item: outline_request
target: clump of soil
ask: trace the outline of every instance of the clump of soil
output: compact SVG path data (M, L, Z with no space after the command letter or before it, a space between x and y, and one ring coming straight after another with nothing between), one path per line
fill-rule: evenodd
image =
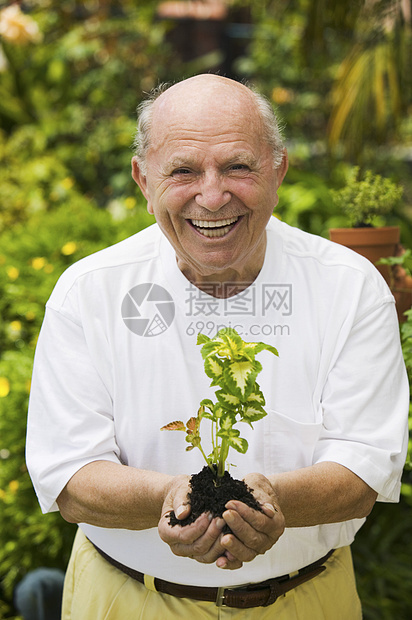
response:
M233 499L241 501L250 507L262 512L260 505L252 494L253 490L248 487L244 481L235 479L226 471L223 477L219 479L217 477L207 465L200 472L191 476L190 485L192 490L187 494L191 505L191 514L186 518L181 520L177 519L174 512L171 512L169 523L173 526L178 524L182 526L188 525L193 522L204 512L211 513L213 517L222 517L227 502ZM231 530L226 525L223 532Z

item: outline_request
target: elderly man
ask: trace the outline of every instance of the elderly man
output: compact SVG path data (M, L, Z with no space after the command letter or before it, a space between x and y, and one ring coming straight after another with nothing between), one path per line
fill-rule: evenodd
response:
M369 262L341 246L292 228L271 217L277 202L277 192L287 171L287 156L269 103L246 86L220 76L199 75L157 93L141 106L136 155L132 162L132 173L158 223L133 237L77 263L63 275L50 298L36 353L29 417L27 457L29 468L43 511L59 510L66 520L80 524L66 578L62 618L75 620L145 618L354 619L361 617L349 547L376 500L397 502L406 448L409 392L400 349L394 301L382 277ZM188 474L203 467L193 452L186 454L184 438L158 431L165 423L195 415L200 401L212 393L195 340L198 330L211 335L224 325L235 326L245 340L263 340L279 349L279 359L265 352L260 382L270 414L245 434L250 446L246 455L235 455L236 477L245 479L263 508L260 513L238 501L229 500L222 518L204 514L188 527L170 526L168 516L172 508L180 520L190 514Z

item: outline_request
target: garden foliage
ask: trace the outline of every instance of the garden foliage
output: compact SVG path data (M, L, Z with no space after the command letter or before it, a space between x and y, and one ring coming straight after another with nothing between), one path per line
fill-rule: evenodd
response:
M142 209L130 214L124 220L116 221L109 211L98 209L84 199L62 205L50 213L40 212L34 215L24 224L20 223L0 235L0 311L2 319L0 326L0 489L0 576L4 597L10 601L13 586L28 571L39 566L55 566L65 569L74 533L74 526L67 524L58 513L42 515L26 468L24 455L26 420L34 349L44 313L44 306L58 277L72 262L125 238L151 223L153 219Z
M165 42L171 23L156 19L156 0L29 0L13 3L0 0L0 499L0 619L14 617L11 600L13 586L29 570L41 565L65 568L76 526L65 523L58 513L42 516L24 462L25 425L33 356L46 302L59 275L74 261L114 243L152 223L130 175L131 146L135 129L135 109L143 92L163 81L173 81L191 73ZM356 105L366 102L363 110L353 109L362 123L362 139L356 139L359 119L350 126L351 114L342 119L343 146L335 143L332 154L327 143L332 108L339 111L330 93L339 91L336 85L340 65L351 78L349 61L353 55L353 33L357 33L356 64L363 49L375 64L370 76L385 76L381 85L389 84L386 66L391 68L398 48L402 82L402 97L411 100L410 72L404 51L410 42L400 20L387 33L375 28L370 39L356 25L362 4L345 1L320 9L317 1L280 2L240 0L236 3L250 7L254 24L248 48L237 63L238 76L250 78L274 103L285 120L291 166L281 190L277 213L284 221L308 231L326 236L329 227L345 226L345 219L332 204L329 189L341 186L353 163L401 181L405 188L403 201L388 224L401 222L403 244L412 247L412 234L407 207L412 191L408 162L395 161L400 134L405 143L412 134L411 118L403 117L404 101L400 102L396 124L403 130L398 134L385 106L381 131L374 131L372 91L356 98ZM366 620L387 620L407 618L412 607L410 554L411 550L410 513L412 505L411 473L405 470L401 505L377 505L353 545L359 586ZM411 378L412 374L411 315L403 327L403 350ZM390 62L379 72L377 63L385 44ZM341 153L353 153L345 162L339 160ZM389 0L366 5L390 6ZM395 4L398 8L410 5L410 1ZM364 82L356 80L357 93Z
M9 12L9 3L0 3L0 394L0 619L13 613L11 604L13 587L29 570L41 566L66 567L75 527L64 522L58 513L42 515L26 469L24 455L26 420L33 355L47 300L59 276L70 264L84 256L110 245L152 223L130 175L131 148L135 129L135 109L143 90L148 90L159 80L173 78L167 47L163 42L165 25L154 21L154 2L126 2L92 3L67 0L24 3L25 14L15 4Z

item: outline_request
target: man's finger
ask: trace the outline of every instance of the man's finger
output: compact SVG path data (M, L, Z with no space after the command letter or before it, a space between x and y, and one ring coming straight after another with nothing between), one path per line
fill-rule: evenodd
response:
M216 567L227 570L235 570L241 568L244 563L238 560L227 550L225 554L219 557L216 562Z
M232 534L227 534L222 537L221 544L227 551L233 557L242 562L248 562L253 560L257 556L259 552L249 547L242 542L235 536Z
M234 513L236 513L255 530L265 533L273 532L273 526L276 524L281 531L278 536L278 538L283 531L283 518L275 507L271 504L267 503L262 506L262 512L256 510L249 507L241 501L231 500L226 504L226 508L229 513L229 518L234 518ZM232 524L236 527L236 522L242 523L238 520ZM227 524L231 527L230 523Z
M212 563L216 561L218 557L222 555L225 551L220 542L221 533L226 521L222 519L214 519L203 534L193 541L188 542L185 540L178 539L174 542L169 542L171 549L175 555L183 557L189 557L203 563Z
M170 513L166 512L159 522L158 528L161 539L169 545L183 544L181 545L191 545L201 537L207 530L210 524L210 519L208 514L204 513L201 515L192 523L183 527L178 524L174 526L169 525Z

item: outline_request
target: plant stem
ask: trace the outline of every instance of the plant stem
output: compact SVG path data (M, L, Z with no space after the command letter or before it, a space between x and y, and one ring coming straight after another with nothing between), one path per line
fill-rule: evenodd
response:
M202 455L206 462L209 467L212 467L200 443L197 447L198 447L201 452ZM212 469L213 471L213 468Z
M224 477L223 476L225 472L225 462L228 455L228 453L229 447L226 439L222 439L222 443L220 449L220 458L218 464L218 469L217 474L218 478Z

